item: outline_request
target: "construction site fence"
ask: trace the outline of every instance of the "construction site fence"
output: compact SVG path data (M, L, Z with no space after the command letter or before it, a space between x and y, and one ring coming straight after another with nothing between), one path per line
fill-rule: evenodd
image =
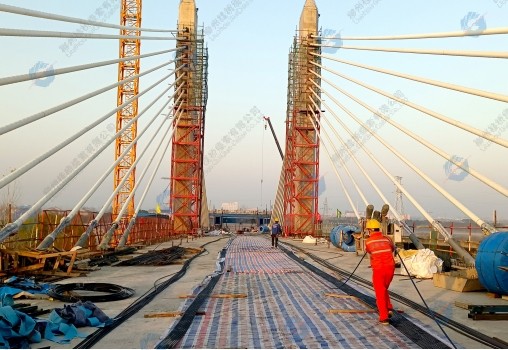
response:
M56 229L62 219L69 214L70 210L43 210L37 215L27 220L20 228L17 234L1 242L1 248L16 250L33 250L50 234ZM171 234L171 223L168 215L139 216L128 237L127 245L146 245L155 244L177 238L182 235ZM90 222L96 218L97 213L89 211L80 211L73 219L71 223L57 236L52 247L60 251L68 251L72 249L82 235L87 229ZM91 232L88 238L88 246L82 247L91 251L98 251L101 241L113 224L113 217L110 212L101 217L97 225ZM110 247L115 248L118 244L122 235L127 227L128 221L121 223L110 241Z

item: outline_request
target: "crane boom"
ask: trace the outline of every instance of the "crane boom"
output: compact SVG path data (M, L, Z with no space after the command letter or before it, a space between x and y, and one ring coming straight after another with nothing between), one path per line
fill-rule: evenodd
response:
M264 116L263 118L268 122L270 129L274 138L275 142L277 146L282 160L284 160L284 155L278 140L275 133L271 122L269 117Z

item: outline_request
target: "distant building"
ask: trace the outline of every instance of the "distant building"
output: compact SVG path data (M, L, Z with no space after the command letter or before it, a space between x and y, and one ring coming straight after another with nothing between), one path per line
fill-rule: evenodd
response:
M343 216L343 217L348 218L355 218L356 216L356 214L352 211L346 211Z
M239 210L239 206L238 202L229 202L227 203L222 203L221 205L221 209L227 211L237 211Z

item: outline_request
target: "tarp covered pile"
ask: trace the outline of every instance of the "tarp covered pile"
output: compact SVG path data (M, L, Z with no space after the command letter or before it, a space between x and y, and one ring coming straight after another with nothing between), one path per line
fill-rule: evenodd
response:
M422 279L432 278L434 273L441 272L443 263L443 260L435 256L434 252L429 249L423 249L419 250L400 250L399 254L404 265L401 264L400 272L403 276L408 274L417 278L424 278Z

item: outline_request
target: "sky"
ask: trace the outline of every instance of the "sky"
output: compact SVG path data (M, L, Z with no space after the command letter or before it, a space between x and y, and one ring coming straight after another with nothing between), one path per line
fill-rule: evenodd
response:
M279 140L284 148L289 50L296 31L304 1L233 0L197 1L198 20L204 31L209 54L209 90L206 119L205 153L209 164L205 169L206 192L211 208L219 208L223 202L237 202L244 208L268 208L273 204L282 163L273 138L261 117L269 116ZM319 26L326 35L348 37L462 31L465 25L492 28L507 27L508 4L502 0L465 1L349 1L315 0L320 14ZM507 139L508 107L505 103L435 87L353 67L323 58L322 65L392 94L396 92L410 101L481 130L491 130L500 137ZM323 54L342 59L478 89L508 95L508 67L505 59L419 55L361 51L327 48ZM116 88L96 97L0 137L0 176L21 166L116 107ZM118 58L118 45L115 40L86 40L72 43L66 38L16 38L2 36L0 40L2 59L0 78L49 68L60 68ZM499 219L508 219L508 202L506 198L385 123L375 132L389 143L478 216L490 220L495 209ZM117 65L57 76L53 79L0 86L1 126L8 124L113 83L117 80ZM506 151L502 146L478 142L477 137L402 105L390 104L389 117L450 154L467 161L468 165L503 186L508 187ZM114 121L112 117L21 177L14 185L20 191L20 204L31 204L38 200L65 170L75 168L75 160L102 135L110 135ZM372 137L362 142L393 175L402 177L402 183L414 199L433 216L461 218L466 216L376 140ZM346 45L489 51L506 51L508 35L393 41L343 41ZM118 0L63 1L3 0L4 4L80 18L96 15L99 20L118 24ZM60 193L47 203L45 207L72 208L115 158L111 145ZM323 145L320 154L320 210L323 215L351 209ZM179 0L144 0L142 26L146 28L176 29ZM0 27L75 32L81 25L0 13ZM388 98L369 91L323 70L323 77L378 110L391 103ZM397 196L394 184L359 148L354 153L393 206ZM346 143L351 137L334 119L334 113L354 132L362 129L324 94L324 116ZM142 208L152 210L167 187L170 170L170 156L168 152ZM369 202L380 208L383 202L351 159L346 165ZM211 151L224 145L224 137L254 110L247 132L235 140L235 145L218 156ZM374 119L370 113L323 81L322 87L365 122ZM111 192L111 180L105 182L86 205L99 210ZM362 210L365 206L344 169L336 164L355 206ZM175 47L174 40L142 42L142 54ZM141 92L169 72L169 66L140 79ZM168 54L142 60L141 72L169 60L172 56ZM155 88L140 98L140 111L165 89L166 85ZM137 129L142 129L166 100L161 100L141 118ZM414 217L422 217L407 197L403 196L404 211ZM156 130L157 120L138 144L138 155ZM341 145L331 128L325 127L338 151ZM116 30L95 27L94 33L117 34ZM145 158L139 162L138 175L146 164ZM237 11L228 11L233 4L240 4ZM331 149L324 133L324 143Z

